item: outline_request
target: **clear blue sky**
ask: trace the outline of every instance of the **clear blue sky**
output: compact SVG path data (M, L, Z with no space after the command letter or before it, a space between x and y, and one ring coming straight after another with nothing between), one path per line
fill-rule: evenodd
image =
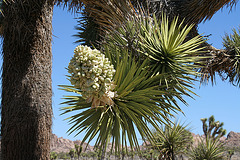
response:
M184 112L186 116L180 115L176 115L182 121L190 124L193 129L192 131L197 134L202 134L202 125L200 119L214 115L216 120L224 122L224 127L228 132L232 131L236 132L240 132L240 89L226 82L222 82L218 77L216 85L212 86L211 84L203 85L199 88L199 84L196 84L195 91L200 97L195 97L195 100L187 99L189 105L188 107L180 103L181 108ZM52 44L53 52L53 72L52 76L53 86L53 110L54 114L53 125L53 133L60 137L67 138L73 140L78 139L82 139L83 133L77 137L73 135L68 136L66 132L69 127L70 127L64 119L68 116L60 116L60 107L63 107L59 104L64 100L61 99L66 93L58 89L58 85L69 84L69 83L65 76L67 73L65 67L67 67L71 57L72 57L74 48L78 45L73 43L77 39L71 35L73 35L77 32L74 28L77 24L74 14L55 6L53 20L53 46ZM211 20L199 25L199 33L206 35L212 34L208 42L218 48L222 48L222 37L226 31L226 33L230 33L232 28L240 25L240 5L238 2L238 6L229 13L229 9L224 8L224 9L215 14Z

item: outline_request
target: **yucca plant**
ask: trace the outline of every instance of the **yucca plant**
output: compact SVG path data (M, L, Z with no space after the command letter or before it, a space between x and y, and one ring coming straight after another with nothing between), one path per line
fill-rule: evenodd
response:
M169 24L167 19L162 19L162 25L158 27L157 23L149 23L152 19L144 17L136 17L135 22L139 22L138 28L135 28L133 22L126 20L126 22L115 29L107 35L106 42L102 44L101 52L111 63L116 71L111 80L114 87L110 87L109 93L113 96L100 96L109 94L99 94L94 92L107 91L102 89L102 82L97 85L91 83L90 79L80 83L82 73L80 68L87 65L84 69L91 74L84 73L84 76L89 76L89 78L96 79L97 74L92 75L91 67L94 58L90 58L88 63L77 60L72 65L76 67L73 75L78 77L70 78L77 80L70 86L61 86L64 90L77 93L78 95L65 97L66 101L63 104L69 105L62 108L64 114L76 111L76 114L68 118L69 121L72 126L69 130L69 134L75 132L78 134L85 131L85 136L82 143L86 141L90 142L95 137L97 137L95 146L100 148L103 153L108 142L112 142L112 146L116 153L125 146L130 145L132 150L139 150L139 146L137 136L137 131L144 140L148 140L150 143L154 143L153 135L150 128L158 130L159 124L163 124L170 121L168 118L172 116L172 112L182 111L174 98L176 97L183 101L182 94L187 95L190 90L186 89L192 87L190 75L193 75L194 71L189 70L198 59L194 52L198 55L200 48L195 48L204 41L198 36L187 43L183 43L186 33L190 29L181 31L181 28L166 28ZM164 57L172 59L173 70L163 70L157 71L152 59L151 52L157 44L161 47L161 43L170 39L164 39L160 42L148 43L148 40L158 38L152 32L160 30L160 27L165 27L165 35L174 35L177 44L168 46L177 47L175 53L175 59L166 53ZM151 34L143 34L147 28L152 28ZM163 66L166 65L161 58L157 62ZM94 93L94 98L90 98L85 94ZM85 88L89 86L98 86L91 88ZM147 50L148 45L152 50ZM83 57L84 61L89 60ZM79 87L74 84L80 84ZM86 86L84 89L80 86ZM178 77L174 79L171 77Z
M183 22L178 25L178 18L175 19L170 23L166 17L167 16L162 16L160 24L156 18L154 14L152 22L146 26L141 26L142 30L141 31L141 38L142 42L139 44L144 48L143 52L146 56L150 58L151 62L151 66L154 70L154 74L169 73L173 73L174 76L185 77L185 75L196 75L197 73L192 69L198 67L193 63L198 61L200 59L196 56L200 55L201 48L199 47L204 41L201 36L197 36L186 42L186 38L191 29L192 29L193 25L187 26L183 26ZM152 25L154 27L148 27Z
M102 30L98 29L101 27L96 23L94 23L94 18L90 16L90 13L86 12L86 8L85 8L81 10L81 17L77 18L78 24L75 28L77 30L77 34L73 35L78 39L75 43L83 45L93 46L97 48L98 48L98 44L100 40L100 31Z
M240 37L239 32L240 34L240 30L239 28L237 29L233 29L233 33L231 34L225 34L224 38L223 39L223 44L225 48L224 50L217 50L215 49L211 50L212 58L208 59L205 66L201 68L202 77L201 81L206 82L211 78L211 81L214 82L217 73L222 79L223 80L227 80L234 85L238 86L239 88L240 84L240 75L239 77L240 71L240 49L239 51L240 45Z
M219 121L215 121L215 119L213 115L212 116L207 119L208 118L203 118L199 119L202 121L203 126L203 130L205 137L209 137L215 139L223 137L227 133L225 128L224 130L223 127L224 123L222 122L220 123Z
M223 158L224 151L223 144L219 139L215 139L207 137L207 138L201 140L197 146L196 147L192 147L188 153L189 158L193 160L222 160Z
M221 0L223 1L215 0L205 0L200 3L199 4L199 0L184 0L180 1L172 0L130 0L132 1L126 0L88 0L86 3L86 0L81 0L83 3L88 5L87 14L91 14L91 18L88 19L94 18L94 21L89 21L88 25L91 26L97 25L101 26L94 29L99 31L93 31L97 33L104 28L111 28L115 26L120 22L124 22L127 14L136 9L140 4L140 8L144 8L149 7L149 13L151 14L155 13L157 18L162 17L160 16L164 13L171 19L176 16L180 16L181 21L185 18L185 24L190 24L194 23L195 25L189 35L191 39L194 36L198 35L197 25L203 21L210 20L214 14L224 6L232 7L237 4L237 0ZM86 33L80 34L81 39L87 40L93 36L87 34L87 30L85 30ZM71 5L72 3L78 0L74 0L67 2ZM65 5L67 1L65 0ZM207 43L204 45L208 45ZM57 0L62 1L64 0Z
M160 131L153 131L155 143L155 146L152 147L158 150L159 150L160 154L164 156L164 159L170 160L174 160L178 154L185 154L187 150L191 145L193 140L192 134L191 133L189 128L188 130L188 125L180 124L180 122L178 121L176 121L172 124L162 125L160 129Z
M190 96L194 94L191 90L193 86L194 77L200 75L194 70L202 66L202 65L200 60L204 59L204 56L200 56L203 48L199 47L205 40L201 36L197 36L190 40L186 40L187 36L191 29L192 29L193 25L188 26L184 26L182 22L178 22L177 18L172 21L173 22L168 22L166 16L162 16L162 22L157 20L155 16L153 18L149 15L143 10L139 10L138 16L133 16L128 20L122 24L112 32L106 36L106 42L109 47L110 51L112 47L115 50L116 46L120 49L127 49L131 51L136 59L142 60L147 58L150 60L149 69L150 67L153 75L160 74L168 76L160 81L159 79L160 84L167 86L169 91L171 89L174 91L180 92L183 95ZM178 96L177 98L184 103L187 104L182 97L183 96ZM176 102L176 98L172 97L168 97L172 102ZM172 88L167 85L172 84Z
M199 6L199 0L185 0L181 1L169 0L157 0L153 1L145 0L131 0L131 4L129 0L100 0L96 1L92 0L86 4L88 4L88 8L86 14L91 14L87 21L90 27L98 25L100 27L95 27L92 31L99 34L104 37L106 34L102 30L111 30L120 24L125 22L124 17L131 18L132 14L133 13L138 10L138 6L140 5L140 8L148 8L151 16L155 12L157 19L160 19L163 13L167 15L171 21L175 16L179 16L180 21L184 20L184 24L194 24L194 25L187 37L189 40L197 35L199 35L197 27L199 23L203 21L210 20L217 11L223 7L226 6L230 8L230 11L237 4L238 0L203 0ZM201 81L206 83L210 78L212 82L215 82L215 75L219 73L224 81L227 77L235 86L236 82L236 79L230 77L238 77L235 71L235 66L231 66L226 64L233 64L236 59L235 56L230 56L226 54L227 50L217 49L206 42L201 45L206 47L205 51L205 55L209 55L208 59L203 58L201 61L205 63L204 67L200 65L202 74ZM92 34L87 34L87 30L89 27L85 27L86 29L81 32L78 36L81 40L79 41L89 41L89 37L92 41ZM92 18L94 19L92 22Z
M149 70L145 69L146 61L141 65L128 56L129 52L125 51L120 55L125 55L117 60L116 65L116 72L113 79L114 84L116 85L112 92L116 93L112 99L114 103L109 105L108 104L96 106L92 109L92 103L87 101L82 95L83 91L73 86L62 86L62 89L80 94L76 96L65 96L66 101L62 104L67 104L68 106L62 108L64 114L75 111L77 111L74 116L69 117L69 121L72 126L69 130L69 133L76 131L78 135L81 131L85 131L86 133L82 143L87 140L91 141L96 135L97 139L95 145L96 146L104 149L105 145L111 140L112 143L116 152L119 152L122 145L126 146L128 142L132 149L135 147L139 147L138 141L136 133L139 132L142 137L146 137L150 140L152 140L152 134L148 124L158 129L158 123L164 123L165 121L169 121L167 115L172 115L163 108L165 107L174 110L178 110L177 108L159 99L159 96L166 94L178 94L159 89L159 82L155 79L159 79L162 75L154 76L148 79ZM115 54L120 54L116 50ZM109 57L110 61L111 57Z
M223 44L228 53L229 57L233 57L230 59L230 63L226 71L225 72L227 75L226 79L227 78L229 78L229 81L235 85L240 86L240 27L237 29L233 29L233 33L231 34L226 34L224 38L223 39Z
M143 54L150 59L150 65L149 67L153 69L153 74L166 74L171 77L165 78L160 83L168 86L169 82L175 84L172 90L180 92L184 95L191 96L191 94L195 94L191 90L193 85L191 84L194 80L193 76L199 76L199 73L195 71L195 69L201 67L200 58L204 60L204 56L200 56L203 48L199 46L204 43L205 40L200 36L197 36L187 41L187 37L193 26L194 25L187 26L183 26L183 22L178 22L178 18L173 19L172 22L168 22L167 17L162 15L161 22L156 19L154 14L148 25L141 26L140 38L141 40L140 45L142 49ZM185 103L186 103L182 97L176 97L180 100ZM154 27L148 27L152 25Z

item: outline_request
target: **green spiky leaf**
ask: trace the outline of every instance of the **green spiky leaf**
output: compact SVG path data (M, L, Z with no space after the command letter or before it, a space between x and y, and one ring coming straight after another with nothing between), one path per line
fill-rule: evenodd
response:
M147 60L141 65L129 56L128 57L129 52L125 49L124 53L119 53L117 54L124 56L116 62L116 71L114 79L116 86L114 90L118 95L113 99L114 103L114 106L102 106L95 109L91 108L91 104L87 103L81 95L81 91L70 86L61 86L63 90L78 93L78 96L66 96L64 104L69 105L62 108L64 114L71 112L76 111L76 114L68 118L69 122L72 126L69 130L70 133L76 132L77 135L85 130L85 136L82 142L86 141L90 142L95 136L97 139L95 145L101 148L105 147L104 145L111 141L115 147L115 151L118 152L122 146L130 145L132 149L135 148L139 150L138 138L137 133L151 141L152 139L152 134L149 125L157 129L159 124L169 120L168 117L172 115L168 110L179 110L178 108L170 104L166 101L159 97L170 94L172 95L177 94L166 90L160 90L159 88L164 88L167 86L160 86L156 79L160 79L161 75L150 77L149 73L152 73L143 67L147 62Z
M225 59L227 59L227 64L225 68L224 69L224 73L228 76L224 78L226 79L229 78L229 81L233 84L239 86L240 86L240 27L237 29L233 29L233 33L231 34L226 34L224 38L223 39L223 44L226 49L227 53L226 53L227 55ZM223 76L225 75L221 74L223 78Z

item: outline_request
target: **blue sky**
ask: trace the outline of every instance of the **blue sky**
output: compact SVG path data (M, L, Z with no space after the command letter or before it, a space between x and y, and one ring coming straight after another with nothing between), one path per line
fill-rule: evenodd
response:
M187 106L180 104L181 108L184 112L186 116L181 115L176 115L182 122L189 123L193 133L202 134L202 125L200 119L214 115L216 120L224 122L224 127L228 132L232 131L236 132L240 132L240 106L239 102L240 98L240 89L227 82L222 82L220 78L216 78L216 85L209 84L200 86L197 82L195 86L195 91L199 96L194 96L195 100L187 99L189 106ZM52 75L53 89L53 110L54 114L53 125L53 133L60 137L67 138L73 140L78 139L82 139L84 134L80 134L77 138L72 135L68 135L66 132L70 126L64 120L68 116L60 116L61 112L59 107L63 107L60 103L64 100L60 99L67 93L58 89L58 85L69 84L68 80L66 78L67 72L65 68L67 67L70 60L73 55L73 50L78 45L73 42L77 40L73 35L77 32L73 27L77 25L77 21L74 18L79 16L66 11L59 7L55 7L53 19L53 43L52 47L53 51L53 71ZM229 9L224 8L215 14L211 20L199 25L199 33L206 35L213 34L209 38L208 42L217 48L222 48L222 38L225 33L230 33L232 28L240 26L240 9L239 5L229 13Z

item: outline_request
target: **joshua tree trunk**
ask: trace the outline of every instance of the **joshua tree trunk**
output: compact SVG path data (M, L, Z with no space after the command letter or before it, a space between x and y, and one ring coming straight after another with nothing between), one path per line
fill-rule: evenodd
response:
M51 49L53 1L47 0L15 0L15 2L10 2L4 5L3 10L5 16L3 24L4 26L3 39L3 60L2 83L2 126L1 130L2 134L2 142L1 146L2 150L2 160L50 160L50 140L52 120L52 93L51 80L52 56Z

